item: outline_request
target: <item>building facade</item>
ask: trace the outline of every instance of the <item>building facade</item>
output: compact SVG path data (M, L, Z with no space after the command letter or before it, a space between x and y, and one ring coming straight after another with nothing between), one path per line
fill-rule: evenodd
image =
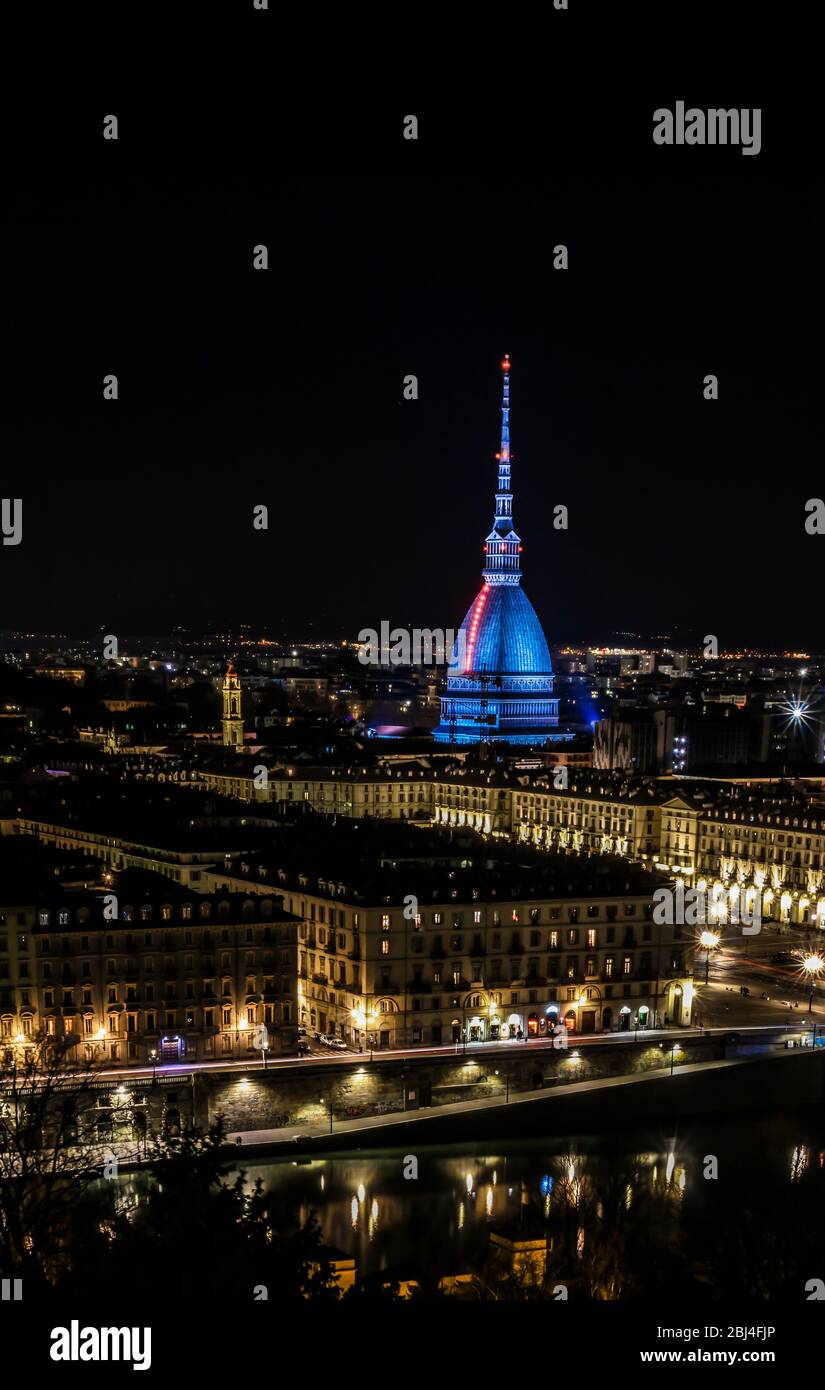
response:
M303 807L336 819L401 821L458 829L465 827L496 839L513 840L542 849L622 857L696 884L721 885L728 894L742 884L751 901L760 892L764 919L825 928L825 805L821 794L795 791L788 783L742 783L644 778L589 769L564 769L566 785L555 786L556 769L521 775L505 768L457 764L444 771L420 766L348 768L271 768L266 789L256 788L252 768L244 769L240 757L236 768L199 774L200 784L240 800ZM63 849L81 849L112 869L146 868L202 892L208 870L243 851L243 836L236 827L203 833L201 849L141 843L118 834L30 815L17 817L15 828Z
M510 899L489 898L481 885L475 898L414 903L366 902L348 885L307 879L301 884L280 883L286 909L299 918L299 1018L306 1031L335 1035L356 1046L372 1048L476 1042L543 1036L560 1020L574 1033L690 1024L692 1013L693 931L687 928L653 923L651 891ZM247 881L219 875L221 883L255 892L254 871Z
M128 886L112 895L66 893L47 903L0 906L0 1057L6 1067L22 1059L40 1037L58 1037L72 1041L68 1059L77 1063L143 1066L181 1061L246 1059L265 1036L268 1049L277 1055L294 1053L298 1036L298 922L284 910L279 894L168 895L161 890L135 892Z

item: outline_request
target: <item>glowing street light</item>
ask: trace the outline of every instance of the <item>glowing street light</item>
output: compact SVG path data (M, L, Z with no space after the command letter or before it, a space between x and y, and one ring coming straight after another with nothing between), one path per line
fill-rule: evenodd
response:
M699 937L699 944L705 950L706 956L705 985L707 985L709 980L709 961L711 951L717 949L720 943L720 933L707 929L702 931Z
M822 956L812 951L802 958L801 966L804 976L810 981L809 1012L813 1011L814 996L817 980L825 968L825 961Z
M374 1025L378 1018L378 1013L373 1009L370 1010L354 1008L351 1011L351 1017L356 1024L360 1032L363 1032L365 1046L367 1043L370 1023ZM373 1052L373 1036L369 1033L369 1040L370 1060L372 1060Z

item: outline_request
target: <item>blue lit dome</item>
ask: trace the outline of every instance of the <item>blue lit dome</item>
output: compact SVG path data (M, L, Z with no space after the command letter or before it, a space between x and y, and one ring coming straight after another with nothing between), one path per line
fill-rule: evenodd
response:
M520 586L484 584L462 622L459 641L464 652L463 673L493 676L542 675L551 676L553 668L547 643L538 617L532 604Z
M485 541L484 582L461 625L441 704L441 720L432 733L436 743L465 744L494 741L535 746L568 736L558 731L558 698L554 697L554 676L548 646L537 614L521 587L521 539L514 529L509 420L510 359L506 354L502 363L503 379L502 426L493 526Z

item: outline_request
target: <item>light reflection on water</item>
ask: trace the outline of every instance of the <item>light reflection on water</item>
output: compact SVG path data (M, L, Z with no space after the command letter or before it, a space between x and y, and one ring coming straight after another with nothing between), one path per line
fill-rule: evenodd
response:
M771 1191L798 1181L809 1166L825 1164L825 1132L819 1119L817 1132L790 1121L778 1129L775 1122L723 1122L700 1130L694 1125L682 1136L658 1134L655 1140L572 1138L501 1142L480 1154L476 1146L418 1147L418 1179L404 1179L404 1150L335 1155L305 1161L271 1160L247 1167L249 1182L261 1177L282 1230L316 1215L326 1242L355 1257L361 1273L397 1268L420 1274L451 1274L466 1270L488 1245L491 1226L548 1220L563 1207L576 1218L577 1244L584 1251L586 1213L605 1217L605 1195L629 1212L642 1193L654 1191L681 1219L690 1220L690 1201L701 1204L706 1198L705 1157L714 1153L727 1174L759 1159L760 1185L769 1219Z
M243 1165L249 1184L261 1178L276 1229L288 1231L315 1215L326 1243L354 1257L361 1275L392 1269L397 1277L428 1278L479 1270L490 1251L490 1230L506 1225L524 1231L538 1229L565 1246L576 1268L593 1280L605 1244L615 1235L617 1250L628 1234L672 1228L673 1241L708 1288L701 1264L738 1245L742 1232L758 1233L759 1240L744 1251L734 1274L738 1281L765 1255L766 1267L753 1285L759 1298L775 1277L774 1244L786 1241L786 1260L814 1229L809 1215L825 1202L825 1119L812 1110L689 1123L681 1133L644 1132L600 1136L561 1136L448 1147L416 1146L418 1178L404 1178L416 1165L405 1150L341 1154L308 1159L281 1158ZM119 1211L127 1215L152 1179L146 1172L105 1184ZM663 1296L654 1270L647 1282L650 1297ZM645 1273L647 1256L639 1255L631 1271ZM601 1296L616 1297L607 1281Z

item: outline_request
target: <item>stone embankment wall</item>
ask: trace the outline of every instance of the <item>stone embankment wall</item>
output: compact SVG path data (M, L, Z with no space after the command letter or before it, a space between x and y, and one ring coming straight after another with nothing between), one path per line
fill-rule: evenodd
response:
M521 1093L556 1090L576 1082L671 1069L671 1044L640 1040L636 1043L556 1051L526 1047L485 1051L479 1048L447 1057L425 1057L404 1062L365 1055L351 1064L325 1064L307 1060L287 1070L252 1067L241 1073L197 1074L198 1123L213 1123L221 1115L228 1130L246 1131L285 1128L328 1122L332 1110L333 1122L418 1109L430 1111L457 1101L497 1097L504 1101ZM722 1059L727 1054L723 1040L698 1035L678 1041L674 1056L675 1065Z

